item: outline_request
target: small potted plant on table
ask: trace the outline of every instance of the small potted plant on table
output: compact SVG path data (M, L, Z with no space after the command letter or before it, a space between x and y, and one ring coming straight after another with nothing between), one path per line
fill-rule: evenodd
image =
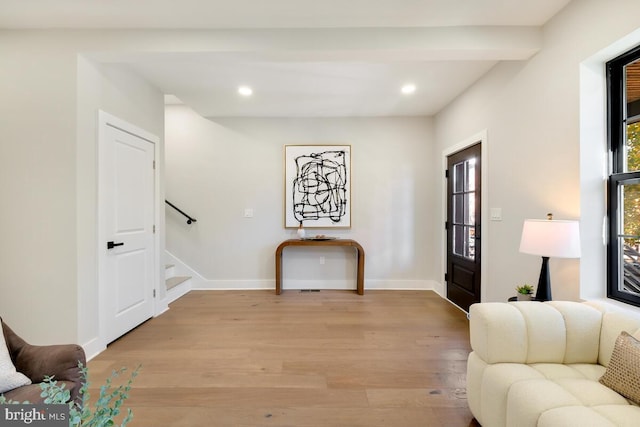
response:
M533 286L528 284L524 284L516 287L517 295L517 300L520 301L531 301L533 297Z

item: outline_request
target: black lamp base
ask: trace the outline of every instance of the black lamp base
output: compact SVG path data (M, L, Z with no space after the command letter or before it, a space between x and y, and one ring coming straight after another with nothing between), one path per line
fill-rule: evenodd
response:
M536 293L535 298L536 301L548 301L552 300L551 291L550 279L549 266L549 257L543 256L541 270Z

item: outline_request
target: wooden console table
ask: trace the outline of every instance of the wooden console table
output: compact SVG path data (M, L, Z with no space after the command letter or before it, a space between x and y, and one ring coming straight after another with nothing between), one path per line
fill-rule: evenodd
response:
M357 292L360 296L364 294L364 271L365 253L361 245L356 241L349 239L315 240L290 239L281 243L278 247L275 254L276 280L275 290L277 295L280 295L282 290L282 253L284 248L288 246L300 246L307 247L311 246L315 247L320 246L350 246L356 249L357 253Z

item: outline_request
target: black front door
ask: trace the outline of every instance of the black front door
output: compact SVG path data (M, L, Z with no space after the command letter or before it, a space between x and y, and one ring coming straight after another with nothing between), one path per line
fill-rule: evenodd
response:
M447 298L467 312L471 303L480 302L481 290L480 272L481 202L481 144L479 143L448 157L447 168L447 269L446 277L447 287Z

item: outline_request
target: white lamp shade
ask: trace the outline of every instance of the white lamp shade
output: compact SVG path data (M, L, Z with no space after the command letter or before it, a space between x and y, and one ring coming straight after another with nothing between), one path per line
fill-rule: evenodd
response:
M547 257L568 258L579 258L581 254L580 247L579 221L551 220L540 220L528 219L524 222L519 252Z

